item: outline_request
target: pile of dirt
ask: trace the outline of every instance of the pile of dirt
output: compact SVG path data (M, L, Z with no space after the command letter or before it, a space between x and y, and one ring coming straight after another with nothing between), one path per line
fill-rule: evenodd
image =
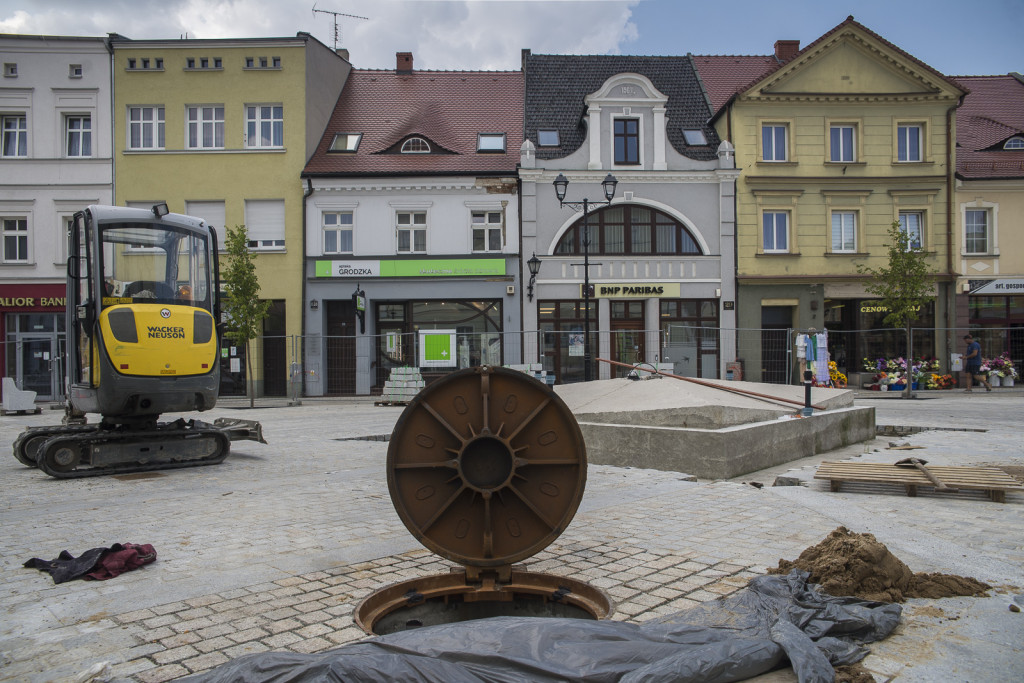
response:
M856 534L843 527L838 527L822 542L803 551L796 561L779 560L779 568L768 570L773 574L784 574L795 568L810 573L810 582L820 584L824 592L836 596L854 596L862 599L887 602L901 602L909 598L936 598L983 595L991 586L972 578L953 575L929 573L914 573L871 534Z

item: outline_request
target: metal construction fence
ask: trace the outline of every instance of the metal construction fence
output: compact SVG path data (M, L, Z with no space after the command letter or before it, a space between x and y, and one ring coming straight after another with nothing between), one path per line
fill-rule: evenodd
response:
M431 331L350 336L305 335L279 335L259 337L244 348L224 339L221 360L221 396L248 396L251 374L256 395L298 397L361 395L378 393L394 367L418 367L427 383L458 369L483 364L525 367L553 384L584 381L587 346L581 329L546 329L512 332L452 332L448 358L424 361L423 334ZM593 378L622 377L630 370L601 360L659 369L686 377L733 379L782 384L800 382L796 344L797 336L808 330L719 328L668 324L657 330L633 329L591 330L589 344ZM64 394L64 336L60 335L10 337L2 343L4 376L14 378L19 389L36 391L40 400L61 400ZM864 330L828 330L828 354L844 375L868 373L864 362L908 356L904 330L888 328ZM941 373L953 372L952 353L964 353L963 329L913 328L910 348L913 358L937 359ZM1005 352L1019 369L1024 363L1024 326L1003 328L972 327L970 331L982 346L983 357L994 358Z

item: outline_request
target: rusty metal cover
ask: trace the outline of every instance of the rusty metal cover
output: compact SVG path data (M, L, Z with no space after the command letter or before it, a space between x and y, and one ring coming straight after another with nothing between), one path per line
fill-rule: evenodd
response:
M435 554L470 567L488 568L505 566L534 555L555 540L570 523L583 495L586 478L586 452L582 434L572 413L550 387L519 371L484 366L457 371L423 389L401 415L391 437L387 459L388 487L396 510L409 531Z

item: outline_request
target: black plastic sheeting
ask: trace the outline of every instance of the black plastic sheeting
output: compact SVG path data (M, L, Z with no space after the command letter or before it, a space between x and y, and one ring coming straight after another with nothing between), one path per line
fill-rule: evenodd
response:
M180 680L196 683L301 683L333 681L352 683L423 681L434 683L553 681L620 682L692 681L715 682L741 681L790 663L802 683L832 683L836 666L858 662L868 653L862 644L885 638L899 623L901 606L823 594L807 581L808 573L794 569L789 575L759 576L733 595L642 624L541 617L502 617L440 625L389 634L316 654L273 652L247 655L204 673Z

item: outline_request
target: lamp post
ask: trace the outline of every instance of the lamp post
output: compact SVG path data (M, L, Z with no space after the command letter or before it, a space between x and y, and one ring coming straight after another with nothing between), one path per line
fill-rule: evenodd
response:
M590 237L588 219L590 208L595 205L599 206L608 205L612 202L618 181L610 172L601 183L605 197L605 201L592 201L585 197L582 201L564 201L569 183L568 179L561 172L553 182L555 193L561 207L569 207L583 212L583 235L582 239L584 254L584 299L585 303L584 320L584 379L589 382L592 378L592 367L590 347L590 304L591 294L589 278L589 255Z
M530 275L528 286L528 300L532 301L534 297L534 285L541 266L541 262L534 252L531 258L527 262L527 264Z

